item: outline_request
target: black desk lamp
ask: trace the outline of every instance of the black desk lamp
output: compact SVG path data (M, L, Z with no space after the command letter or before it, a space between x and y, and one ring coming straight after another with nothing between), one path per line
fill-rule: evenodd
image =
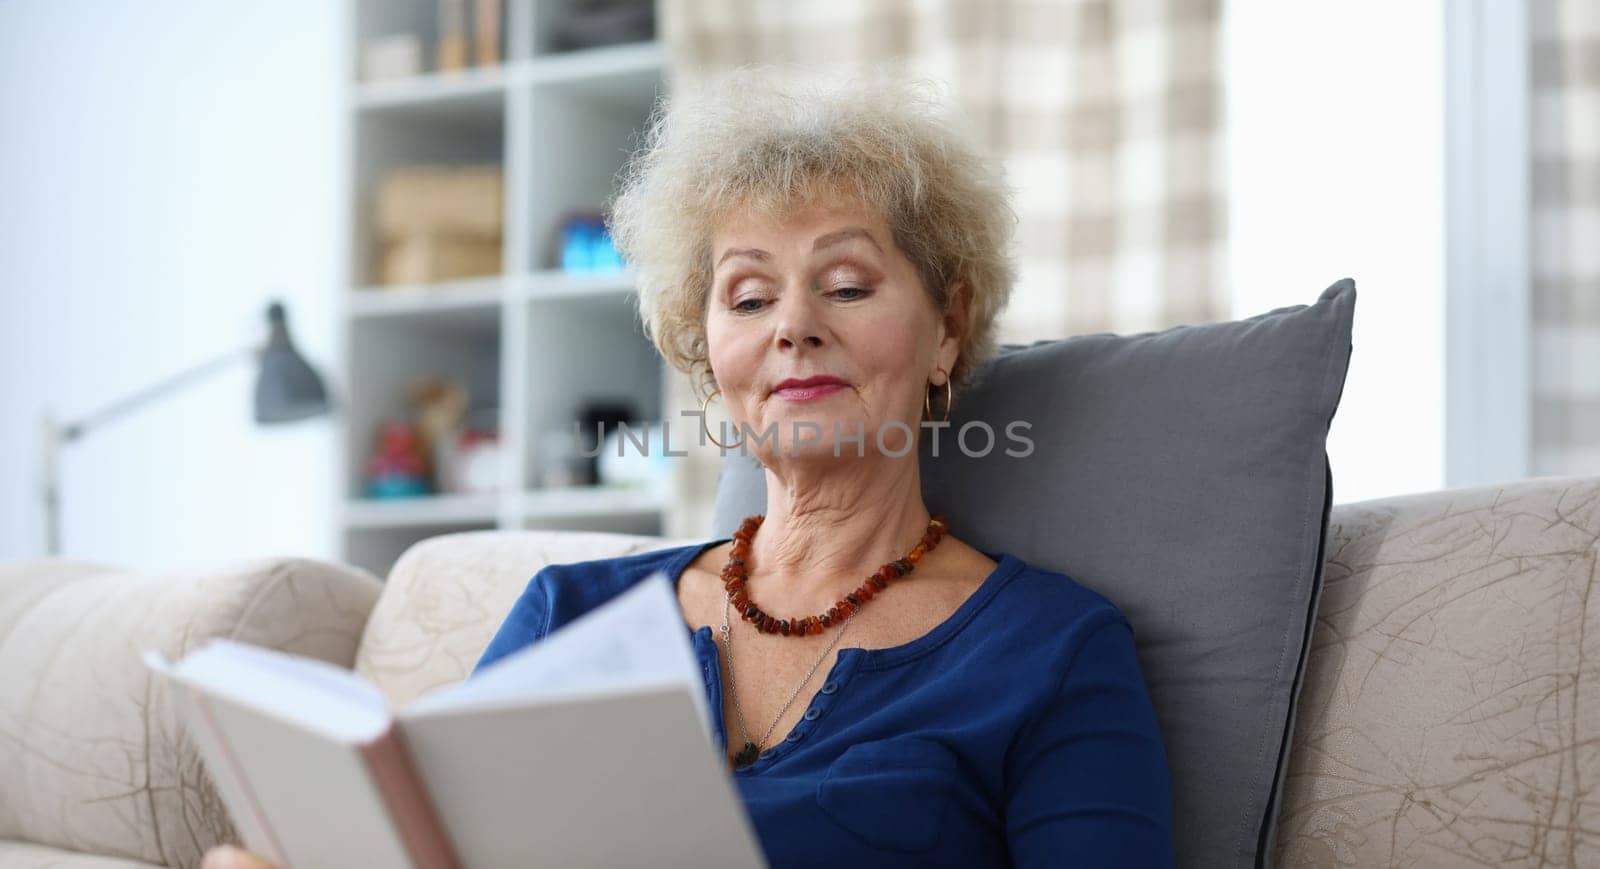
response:
M41 476L46 552L52 556L60 552L59 464L61 446L78 440L100 425L201 379L248 356L256 356L259 365L254 397L254 421L266 425L293 422L327 413L331 407L321 378L292 345L288 330L284 305L274 301L267 310L269 334L265 345L253 345L230 352L172 376L72 422L58 424L47 410L43 426Z

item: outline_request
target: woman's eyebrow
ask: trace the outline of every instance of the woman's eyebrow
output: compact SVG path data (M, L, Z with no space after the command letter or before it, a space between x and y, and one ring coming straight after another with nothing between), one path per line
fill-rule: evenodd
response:
M864 238L882 253L882 247L866 229L858 227L847 227L821 236L816 239L812 249L813 253L854 238ZM766 262L771 260L772 255L765 250L754 248L728 248L721 256L714 267L718 267L727 260L734 257L744 257Z
M765 262L771 260L771 254L764 250L752 248L728 248L717 261L716 266L720 267L722 263L732 257L745 257Z
M859 227L847 227L824 235L817 238L812 249L813 253L828 247L853 238L864 238L882 253L882 248L868 231Z

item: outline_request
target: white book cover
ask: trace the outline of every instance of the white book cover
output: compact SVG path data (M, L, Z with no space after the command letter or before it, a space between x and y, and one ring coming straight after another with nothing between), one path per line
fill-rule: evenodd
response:
M397 710L365 679L334 665L225 640L212 640L173 664L149 651L145 661L177 686L186 721L247 848L290 869L344 866L578 867L597 866L761 867L766 864L715 737L702 675L669 579L659 572L542 640L494 663L472 678L433 690Z

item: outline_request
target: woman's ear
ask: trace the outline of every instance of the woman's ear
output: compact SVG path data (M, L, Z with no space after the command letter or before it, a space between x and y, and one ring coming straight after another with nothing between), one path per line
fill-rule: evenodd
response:
M952 372L966 334L970 318L969 304L970 295L965 284L958 283L953 285L948 295L948 303L941 322L942 339L937 353L938 365L945 370L947 376Z

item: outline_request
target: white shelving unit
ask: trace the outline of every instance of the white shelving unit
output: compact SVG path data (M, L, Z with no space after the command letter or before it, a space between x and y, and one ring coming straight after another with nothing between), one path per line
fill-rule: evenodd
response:
M502 65L369 83L358 79L359 48L366 39L401 32L418 33L431 61L438 11L437 0L351 0L352 75L348 285L343 297L341 530L345 560L384 574L406 546L434 534L473 529L564 528L660 534L670 493L621 487L540 488L540 436L554 429L568 434L584 402L626 401L642 420L660 420L665 372L637 323L630 274L566 273L559 268L557 226L567 211L601 209L664 84L664 51L654 42L555 53L548 30L571 0L504 0ZM499 163L505 179L503 273L420 286L377 286L371 212L378 181L392 167L415 164ZM376 500L363 497L364 470L383 422L409 416L404 391L407 379L425 372L457 378L469 388L475 408L495 408L504 458L498 492Z

